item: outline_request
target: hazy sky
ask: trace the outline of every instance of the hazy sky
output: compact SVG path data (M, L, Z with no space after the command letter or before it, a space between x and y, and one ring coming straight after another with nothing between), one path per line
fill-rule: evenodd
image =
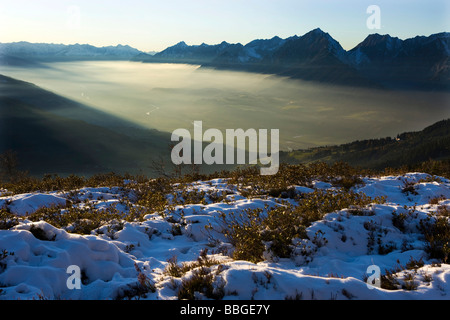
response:
M159 51L180 41L184 41L189 44L215 44L224 41L245 44L254 39L267 39L277 35L284 38L297 34L302 35L311 30L318 27L329 33L346 49L351 49L371 33L389 34L403 39L420 35L427 35L449 30L450 12L450 0L306 0L157 0L17 0L0 0L0 42L9 42L22 41L73 44L74 43L87 43L99 46L126 44L145 51ZM378 5L380 9L381 28L370 30L365 23L371 15L366 12L369 5Z

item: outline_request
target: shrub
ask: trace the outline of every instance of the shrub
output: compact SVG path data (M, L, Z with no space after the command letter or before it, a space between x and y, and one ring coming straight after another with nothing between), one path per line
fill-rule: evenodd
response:
M412 257L411 257L409 261L405 266L406 269L409 270L416 270L424 266L425 264L422 257L420 260L417 260Z
M406 181L403 181L402 193L404 193L407 195L411 194L416 195L418 195L418 193L416 190L416 183L412 182L409 182L405 180Z
M402 232L404 232L406 228L405 223L405 222L407 218L407 214L403 213L392 212L392 222L393 226L400 230Z
M173 194L174 188L169 179L163 178L158 178L141 183L137 184L133 187L135 198L135 204L142 207L146 208L146 212L158 212L162 214L170 204L167 198L167 194Z
M263 244L260 231L263 219L261 215L262 210L258 209L247 209L240 212L232 212L227 215L222 213L219 218L221 227L219 231L227 238L234 247L233 258L237 260L246 260L254 262L262 261L262 257L264 250L264 244Z
M297 238L307 239L306 230L314 221L322 219L325 214L352 206L361 207L373 202L384 202L381 198L372 199L366 195L342 190L338 191L329 191L317 190L304 196L295 206L287 204L281 205L275 208L266 208L266 212L261 209L249 209L238 212L232 212L227 215L221 214L219 218L220 232L227 238L234 247L233 258L239 260L247 260L255 263L263 260L263 255L267 244L274 255L278 257L289 257L293 249L293 240Z
M450 217L450 211L449 206L445 205L441 206L439 206L436 213L438 216L445 217Z
M134 266L137 273L137 282L132 284L127 285L126 289L122 290L122 291L116 298L116 300L120 300L138 298L136 299L145 298L147 294L156 292L156 287L154 283L148 276L144 274L137 264L135 262Z
M8 211L4 209L0 209L0 230L5 230L9 229L13 227L19 223L19 218L13 214L9 213Z
M358 176L354 175L356 176L349 175L351 176L346 176L338 178L332 181L333 186L334 186L346 189L344 190L349 190L353 187L358 185L362 185L363 184L363 180Z
M34 221L44 221L58 228L63 228L72 233L86 234L90 234L93 230L97 229L103 225L110 223L115 220L120 220L125 218L125 214L118 212L113 205L105 209L97 209L90 207L85 207L81 208L77 207L51 206L53 207L46 207L39 209L28 217L29 220Z
M401 271L403 269L398 269L390 270L386 270L384 275L381 275L380 280L380 284L382 289L391 290L396 290L400 289L401 286L399 280L398 282L398 277L396 273Z
M217 275L225 268L216 260L208 256L208 248L201 251L199 256L196 261L178 264L176 255L168 260L168 265L164 268L164 273L175 278L180 278L184 277L181 282L178 292L178 298L181 299L194 300L196 297L195 293L197 292L203 294L208 298L213 299L222 299L225 294L223 282L215 286L214 283L217 279ZM218 265L216 272L212 271L211 267L217 265ZM192 273L187 277L185 277L188 272Z
M136 272L137 270L138 276L138 281L140 286L141 292L147 293L149 292L153 292L153 294L156 290L156 288L154 284L142 271L136 263L134 264Z
M56 235L52 236L54 237L49 237L49 236L43 229L38 227L34 225L32 225L29 230L33 235L34 237L42 241L55 241Z
M441 196L437 196L439 197L434 197L430 199L428 203L432 205L436 205L439 204L440 201L445 200L445 197Z
M176 255L172 257L168 260L168 264L164 270L164 273L177 278L181 277L188 272L194 269L202 267L209 267L220 264L217 260L208 256L208 249L206 248L201 250L198 258L194 262L183 263L179 266Z
M201 267L201 268L193 271L191 277L182 280L181 286L178 292L178 299L183 300L194 300L196 292L202 293L206 296L209 297L213 296L214 289L213 284L213 280L214 278L210 271L210 269L205 267Z
M112 172L112 173L94 175L88 178L80 176L72 175L65 177L61 177L55 174L53 175L48 174L40 178L25 176L12 182L3 183L2 186L9 191L15 194L39 191L43 192L58 191L68 191L85 187L113 187L111 186L125 187L125 180L141 181L145 180L142 176L119 175Z
M181 277L184 273L184 272L182 267L178 265L176 256L174 256L168 260L168 265L165 267L164 272L164 273L177 278Z
M415 280L415 274L411 273L407 273L404 277L403 280L402 289L407 290L417 290L418 286L417 282Z
M424 235L426 244L426 251L428 254L430 259L437 259L445 263L447 263L450 252L450 226L449 222L448 217L444 216L437 216L435 217L429 217L420 221L421 230Z
M14 252L7 252L9 251L2 249L4 250L0 250L0 273L3 272L6 266L6 264L1 260L3 260L9 256L13 256L14 254Z

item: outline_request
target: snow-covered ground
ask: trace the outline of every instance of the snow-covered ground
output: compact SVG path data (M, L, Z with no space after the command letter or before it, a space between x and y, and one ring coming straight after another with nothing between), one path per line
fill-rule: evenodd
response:
M74 234L46 223L28 221L27 215L44 206L65 205L69 193L59 192L8 195L4 189L0 200L0 206L21 217L21 222L8 230L0 230L0 299L115 299L119 298L162 299L177 299L181 284L196 276L201 268L193 267L177 277L167 272L168 261L176 257L178 264L197 261L202 251L207 248L207 258L216 262L204 268L213 278L213 286L225 300L251 299L261 300L308 299L450 299L450 265L437 263L428 259L423 236L418 230L420 221L443 206L450 206L450 181L444 178L433 179L427 174L411 173L401 176L390 176L375 178L363 178L364 184L355 188L354 192L362 192L371 197L386 196L386 203L370 205L365 213L354 214L348 209L327 213L323 220L316 221L306 230L310 239L319 233L327 240L319 244L314 240L295 239L296 248L290 258L278 258L265 254L266 260L255 264L247 261L237 261L222 253L224 248L232 248L219 233L211 241L211 230L204 226L218 227L219 215L246 209L280 205L278 199L269 197L247 198L238 193L236 186L228 184L226 179L194 182L191 187L206 191L226 192L226 199L219 202L205 201L199 204L179 205L174 208L170 219L157 212L148 214L142 222L124 222L116 230L112 224L106 225L88 235ZM120 202L122 188L84 188L75 192L80 201L79 206L90 204L99 209L115 203L119 211L126 212L129 207ZM376 265L384 276L387 271L393 272L399 286L398 290L389 290L367 285L366 280L373 275L367 268ZM77 282L68 269L72 265L81 270L81 289L70 287ZM404 229L393 224L393 212L405 214ZM404 180L415 183L415 193L403 193ZM329 183L317 181L312 187L327 189L333 188ZM307 193L314 189L295 185L296 192ZM420 265L409 269L405 267L411 261L424 261ZM31 231L40 228L44 239L38 239ZM146 291L138 291L145 283L151 284ZM203 293L196 293L195 298L207 298Z

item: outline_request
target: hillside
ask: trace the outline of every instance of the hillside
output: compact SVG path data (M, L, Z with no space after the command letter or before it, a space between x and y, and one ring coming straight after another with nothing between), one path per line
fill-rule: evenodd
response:
M346 162L354 166L373 169L383 169L386 167L396 167L413 165L430 160L435 160L450 159L450 118L436 123L418 132L411 132L399 134L397 137L357 141L337 146L327 146L295 151L282 154L282 159L289 162L300 163L307 163L317 161L323 161L329 163L340 161Z
M73 176L65 179L55 178L0 185L0 300L62 299L75 300L229 300L316 300L447 300L450 293L450 268L448 264L450 183L448 179L423 173L398 173L388 176L366 176L346 166L317 164L310 166L285 166L274 177L261 177L252 169L227 174L204 177L188 177L173 180L101 175L88 179ZM353 180L353 184L341 189L341 179ZM166 313L176 316L181 309L169 308ZM281 311L271 310L272 315Z
M69 174L90 174L114 171L119 173L132 172L142 169L148 169L149 164L156 154L167 153L170 135L154 130L142 129L135 125L50 92L31 84L0 75L0 137L0 153L10 150L17 153L19 170L27 171L33 175L40 175L48 173Z
M450 41L450 34L446 32L435 34L428 37L420 36L404 40L388 35L373 34L368 36L365 40L348 52L348 61L361 73L367 74L370 79L388 87L394 84L403 84L403 88L407 88L411 85L419 85L423 88L449 88L448 84L450 80L450 53L449 49Z

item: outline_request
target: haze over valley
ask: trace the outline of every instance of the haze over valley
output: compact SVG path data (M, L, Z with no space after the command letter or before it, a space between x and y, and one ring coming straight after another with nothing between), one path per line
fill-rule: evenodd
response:
M280 129L280 146L282 150L304 148L349 142L354 140L393 136L405 131L419 130L450 115L448 103L450 95L446 92L384 90L344 86L336 86L253 73L203 69L195 65L175 64L146 64L124 61L78 61L72 62L45 63L46 68L26 68L3 66L2 73L7 76L32 83L42 88L95 109L115 116L140 126L170 132L178 128L192 129L194 120L202 120L205 128L217 128L223 130L230 128L267 128Z

